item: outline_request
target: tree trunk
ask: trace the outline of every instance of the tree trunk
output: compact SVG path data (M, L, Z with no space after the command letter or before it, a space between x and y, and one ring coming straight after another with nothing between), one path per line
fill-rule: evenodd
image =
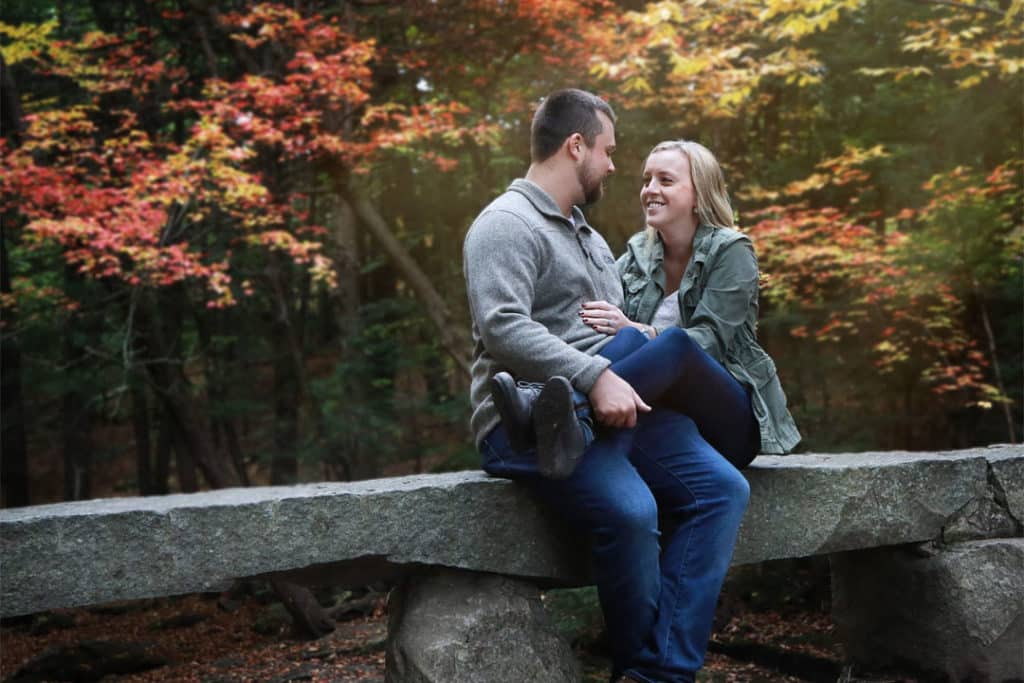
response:
M325 223L329 226L337 275L338 287L330 294L337 313L341 357L349 361L363 354L358 344L362 333L360 274L361 259L356 218L351 206L339 193L334 193L325 204ZM336 478L359 479L371 477L378 473L374 463L369 461L359 434L353 429L328 443L327 460ZM359 411L366 404L367 398L364 384L359 376L350 374L339 389L346 398L346 404Z
M2 487L2 507L25 507L30 504L30 497L22 388L21 383L21 356L16 330L16 317L14 312L4 309L3 314L4 323L2 343L0 343L0 410L0 483ZM7 248L6 220L0 226L0 291L6 295L12 292L9 260Z
M305 635L311 638L319 638L333 631L335 625L328 612L321 607L310 590L302 586L276 578L271 579L271 585L279 599L292 617L296 628Z
M139 326L154 357L147 367L153 387L163 406L165 418L170 419L169 427L175 430L174 438L180 437L192 460L213 488L219 488L240 485L241 479L231 462L214 448L204 415L209 412L199 406L192 394L191 384L185 374L179 348L184 291L176 286L167 291L160 291L159 305L140 305L138 314Z
M250 486L250 482L246 468L244 456L241 447L240 441L234 420L226 419L222 424L225 434L227 446L233 464L241 477L241 481L244 486Z
M301 378L301 350L295 348L298 343L292 323L291 298L291 265L279 255L273 254L268 257L272 264L269 275L273 294L272 336L274 380L274 404L273 451L271 463L271 484L291 484L296 482L298 477L298 461L296 455L298 447L299 427L299 407L304 394Z
M72 389L64 394L62 402L62 441L64 472L64 500L71 501L87 499L91 497L91 477L92 445L91 432L92 421L88 405L79 391Z
M165 411L161 417L159 423L157 446L153 476L153 493L159 495L169 493L168 482L173 439L172 435L173 425Z
M21 378L21 356L17 333L17 317L13 310L3 309L2 314L4 325L0 342L0 460L0 504L4 507L18 507L30 504L25 416ZM22 113L16 88L2 55L0 55L0 134L9 139L13 148L19 145L22 126ZM0 218L0 291L5 295L12 294L12 287L8 249L8 232L12 216L6 215Z
M455 322L444 299L438 292L428 276L418 265L415 260L393 234L386 222L370 201L356 197L348 197L349 201L355 213L383 248L423 305L424 310L438 331L442 345L466 376L470 376L470 364L471 342L462 325Z
M141 496L151 495L156 492L153 483L149 407L144 384L137 378L133 378L131 386L132 412L132 418L136 450L136 465L137 487Z
M69 312L65 317L62 332L63 339L62 348L63 364L66 369L64 379L67 383L62 400L61 419L64 483L64 500L71 501L91 498L91 469L93 445L91 437L92 423L92 412L81 387L90 385L80 374L85 363L82 350L77 342L85 326L77 313ZM78 277L72 266L64 265L65 291L71 291Z
M173 449L178 483L180 491L184 493L191 493L199 491L199 481L196 469L196 463L192 456L191 449L180 426L175 426L170 433Z
M206 360L207 387L210 403L223 405L230 397L231 379L233 375L232 367L235 354L235 344L233 340L221 354L214 346L210 330L210 322L206 319L204 311L196 309L193 314ZM244 459L234 423L234 418L229 415L220 414L215 410L208 411L210 436L212 445L215 450L220 451L222 446L220 438L223 433L224 443L231 461L240 478L243 485L249 485ZM224 311L214 312L214 325L221 334L225 333Z
M20 134L23 129L23 113L20 103L20 99L16 85L1 54L0 56L0 136L8 138L11 142L11 147L18 147L20 143Z
M987 343L997 388L1004 397L1008 396L1003 381L997 350L997 344L988 313L987 307L982 296L980 284L975 277L971 279L973 292L978 305L986 335ZM1014 421L1009 401L1002 401L1001 405L1007 424L1008 436L1010 443L1017 443L1017 439Z

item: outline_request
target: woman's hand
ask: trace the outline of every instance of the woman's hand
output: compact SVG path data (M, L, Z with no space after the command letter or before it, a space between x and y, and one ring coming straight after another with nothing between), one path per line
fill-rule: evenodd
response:
M604 301L583 302L580 314L584 323L597 331L610 335L614 335L625 326L635 326L618 307Z

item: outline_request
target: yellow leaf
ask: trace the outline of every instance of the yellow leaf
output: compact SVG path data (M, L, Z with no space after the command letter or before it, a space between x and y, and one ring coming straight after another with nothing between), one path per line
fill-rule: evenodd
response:
M983 80L982 76L976 74L960 80L957 84L957 87L961 89L968 89L977 85L981 83Z
M16 26L0 22L0 35L6 36L10 42L3 49L4 60L9 64L15 64L34 57L41 53L46 53L50 45L50 34L58 27L58 20L54 19L40 24L30 23L24 23Z

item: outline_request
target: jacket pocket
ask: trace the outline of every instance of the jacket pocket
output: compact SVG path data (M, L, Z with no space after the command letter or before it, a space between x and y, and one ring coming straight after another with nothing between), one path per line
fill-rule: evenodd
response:
M647 279L642 274L632 270L627 270L622 277L622 282L625 292L631 295L638 295L643 289L647 283Z
M767 386L773 379L777 377L777 369L773 360L766 354L748 365L747 371L755 388L760 390Z

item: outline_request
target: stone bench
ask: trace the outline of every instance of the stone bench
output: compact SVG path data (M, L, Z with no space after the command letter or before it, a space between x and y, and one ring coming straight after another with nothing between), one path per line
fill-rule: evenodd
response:
M389 606L388 680L393 681L569 681L578 677L571 655L546 624L537 589L588 584L585 543L543 512L519 485L474 471L355 482L238 489L142 498L94 500L0 511L0 614L7 616L110 601L224 590L237 578L283 576L295 581L360 585L384 579L397 585ZM972 666L992 681L1024 676L1024 560L1024 447L1003 446L939 453L899 452L758 457L746 472L753 493L734 557L734 564L826 554L832 556L835 619L854 658L905 660L964 679ZM483 642L467 642L465 634L487 624L501 632Z

